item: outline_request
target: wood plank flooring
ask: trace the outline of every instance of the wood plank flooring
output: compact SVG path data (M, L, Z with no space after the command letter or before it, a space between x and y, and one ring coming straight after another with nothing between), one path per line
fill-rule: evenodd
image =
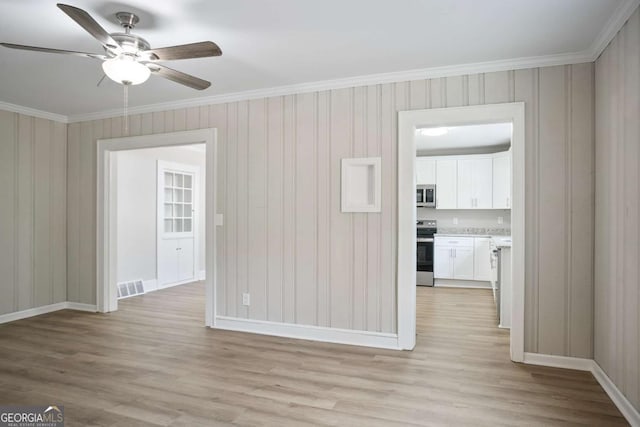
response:
M64 404L67 426L148 426L284 425L383 426L438 425L627 425L619 412L590 373L515 364L508 357L508 332L497 328L491 291L418 287L418 340L413 353L320 343L214 330L204 328L204 286L200 283L176 287L121 301L119 311L108 315L61 311L0 326L0 404Z

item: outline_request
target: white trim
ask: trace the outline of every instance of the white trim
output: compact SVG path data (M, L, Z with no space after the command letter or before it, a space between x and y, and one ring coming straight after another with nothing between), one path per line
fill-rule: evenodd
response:
M69 117L64 115L54 113L45 111L23 106L0 101L0 110L3 110L20 114L28 115L28 116L50 120L63 123L69 123Z
M97 312L95 305L64 301L66 302L61 302L11 313L0 315L0 324L6 323L19 320L37 316L48 313L68 309L79 311L92 312Z
M130 137L103 139L97 141L97 185L96 280L97 310L102 313L117 310L116 284L117 258L115 252L117 244L116 226L117 226L114 198L114 155L116 151L135 149L185 145L200 143L206 143L206 175L205 202L207 215L205 217L206 241L205 267L210 273L205 281L206 303L205 326L212 326L215 314L216 243L216 228L214 224L216 208L215 194L216 188L216 148L217 132L215 128Z
M589 359L572 357L525 352L524 355L523 363L531 365L545 366L549 367L587 371L592 371L593 360Z
M399 350L398 341L398 336L394 334L314 326L237 318L222 316L216 316L214 328L219 329L298 339L370 347Z
M420 126L452 126L479 123L511 122L513 126L512 145L512 242L512 320L510 346L511 361L519 362L523 360L524 346L524 302L525 192L525 105L521 102L514 103L490 104L474 106L404 111L398 112L398 253L397 276L398 302L397 308L399 345L403 349L413 349L415 345L416 325L416 247L415 224L416 220L415 197L415 170L416 156L415 129Z
M159 103L129 108L130 115L147 113L202 106L297 94L400 82L473 74L534 68L552 66L593 62L593 53L588 51L573 53L520 58L454 65L366 75L352 77L304 83L260 89ZM117 117L122 115L122 109L112 109L92 113L72 115L67 118L70 123Z
M598 363L594 360L592 363L592 373L596 379L617 407L632 427L640 427L640 413L613 382L610 378L604 371Z
M96 313L97 309L96 305L73 302L66 302L65 305L66 303L65 309L69 309L79 311L89 312Z
M456 288L477 289L481 289L492 290L491 282L485 281L466 280L446 279L434 279L434 286L441 288Z
M640 413L626 397L595 360L590 359L533 353L524 353L524 362L525 364L567 369L571 369L591 372L594 377L614 403L631 426L640 427Z
M601 54L611 41L622 28L640 4L640 0L625 0L620 3L607 23L598 36L591 45L589 50L591 54L592 61L596 61Z
M206 270L201 270L198 272L197 279L201 281L203 280L206 280Z
M57 303L34 308L24 310L16 312L0 315L0 324L14 321L32 317L56 311L65 309L67 302L61 302Z

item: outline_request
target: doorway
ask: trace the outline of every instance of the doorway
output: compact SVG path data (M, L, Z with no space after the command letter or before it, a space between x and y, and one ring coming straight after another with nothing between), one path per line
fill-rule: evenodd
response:
M203 129L201 130L98 140L97 161L97 276L97 306L99 312L110 312L118 309L117 292L118 256L117 186L116 177L118 152L141 149L202 144L206 147L204 176L206 180L203 205L206 212L204 223L206 234L204 239L205 291L205 325L213 328L215 319L216 237L216 204L215 200L216 152L216 129ZM188 233L183 231L185 227L194 232L193 218L184 215L184 206L189 204L184 201L185 188L184 177L192 172L184 171L180 188L171 185L171 190L179 190L181 201L174 203L171 198L171 217L162 217L162 222L172 220L171 233L175 223L177 231L179 223L180 233L174 237L186 238ZM174 205L180 205L180 212L179 216L173 215ZM164 213L164 196L163 199L162 213ZM193 181L188 187L195 185Z
M511 123L512 163L513 171L511 184L513 199L509 201L511 210L512 262L511 281L512 285L511 306L510 355L512 361L522 361L524 357L524 194L525 187L524 176L524 103L507 103L499 104L399 112L398 185L398 308L398 334L399 344L402 349L411 349L415 346L416 336L416 223L417 219L416 204L416 129L423 128L449 127L495 123Z

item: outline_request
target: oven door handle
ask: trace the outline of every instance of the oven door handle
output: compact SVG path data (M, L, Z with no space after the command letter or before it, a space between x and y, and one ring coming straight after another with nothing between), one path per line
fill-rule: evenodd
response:
M425 243L434 242L434 239L432 238L417 238L417 243Z

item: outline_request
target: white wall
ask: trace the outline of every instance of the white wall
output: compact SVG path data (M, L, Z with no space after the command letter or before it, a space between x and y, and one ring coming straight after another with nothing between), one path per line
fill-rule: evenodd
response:
M67 236L66 232L67 216L67 128L65 124L0 110L0 315L65 301L67 296ZM69 219L76 220L76 212L70 212Z
M161 160L198 166L200 170L198 189L199 205L195 207L196 211L197 230L199 235L199 254L195 268L196 274L205 269L205 237L204 219L206 214L204 209L205 185L205 153L196 151L183 147L168 147L117 152L117 212L118 230L117 261L118 265L117 282L139 279L147 281L157 279L157 161Z
M511 229L511 214L510 210L450 210L435 209L417 208L417 219L434 219L438 221L437 225L440 229L445 228L472 228ZM503 217L503 223L499 225L497 217ZM454 224L453 219L458 218L458 225Z
M526 278L525 351L583 357L592 357L593 271L593 91L593 64L574 65L468 75L341 89L135 115L131 117L131 136L210 127L219 128L217 208L224 216L224 226L218 229L218 312L225 316L383 332L396 332L397 112L404 110L521 101L526 103ZM69 124L69 183L73 189L68 210L81 214L69 220L70 298L75 301L95 303L95 139L121 136L121 118ZM340 213L340 160L344 157L378 156L382 158L382 212L377 214ZM251 308L242 306L241 293L251 292Z
M596 225L595 288L595 360L634 406L640 412L640 172L640 9L636 11L596 62Z

